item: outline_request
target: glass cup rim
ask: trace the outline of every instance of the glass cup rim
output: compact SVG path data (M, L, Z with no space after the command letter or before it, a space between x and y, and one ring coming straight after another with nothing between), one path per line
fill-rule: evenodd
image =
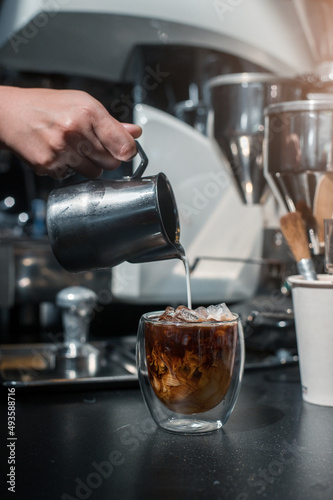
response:
M187 327L188 326L193 328L193 326L214 326L230 324L237 322L240 318L240 315L234 312L230 311L234 318L228 320L212 321L183 322L159 321L155 317L155 321L152 317L147 317L151 315L159 316L163 314L164 310L160 311L154 311L148 312L143 314L141 318L147 322L150 322L154 324L168 325L169 326L171 325L179 327L179 326L183 326Z

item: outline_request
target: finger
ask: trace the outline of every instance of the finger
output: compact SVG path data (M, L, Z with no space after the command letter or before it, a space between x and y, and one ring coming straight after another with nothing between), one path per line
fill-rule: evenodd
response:
M102 174L103 170L103 168L94 162L89 158L88 157L84 157L80 163L74 166L69 165L76 173L81 174L81 175L90 179L94 179L98 177Z
M92 153L88 155L86 155L86 158L99 167L104 170L114 170L118 168L121 164L122 162L112 157L109 152L105 150L106 149L100 151L96 149L94 149Z
M103 145L99 142L97 138L94 136L89 143L89 147L81 148L79 144L76 149L76 150L81 152L87 157L94 163L102 168L106 170L113 170L119 167L122 162L111 155L109 151L105 149ZM135 153L132 157L127 160L128 161L132 160L136 156L137 152L137 147Z
M102 174L103 171L104 170L87 158L82 158L82 161L78 164L73 165L61 163L54 164L47 169L47 175L54 179L59 180L63 180L77 173L87 178L94 179L98 177Z
M122 125L132 136L135 139L139 138L142 134L142 129L140 126L133 124L126 123L122 123Z
M134 138L127 129L104 110L103 117L93 119L92 127L95 134L98 139L103 146L111 155L114 158L121 161L129 161L136 153L136 146ZM135 133L139 133L135 125L131 130Z
M71 143L68 152L62 156L62 163L70 165L77 169L84 158L88 159L100 168L107 170L113 170L119 167L121 163L121 161L114 158L103 146L95 135L92 130L84 132L86 133L85 138L77 137Z

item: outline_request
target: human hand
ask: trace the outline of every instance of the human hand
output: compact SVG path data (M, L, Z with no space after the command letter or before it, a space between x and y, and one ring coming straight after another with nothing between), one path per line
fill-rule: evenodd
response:
M104 170L112 170L118 167L122 161L129 161L136 153L135 139L140 137L142 131L139 126L131 124L122 124L112 117L101 103L85 92L73 90L27 89L12 87L0 87L0 110L2 118L0 124L0 144L4 148L9 149L18 155L33 168L37 175L48 175L55 179L64 179L75 172L89 178L97 178Z

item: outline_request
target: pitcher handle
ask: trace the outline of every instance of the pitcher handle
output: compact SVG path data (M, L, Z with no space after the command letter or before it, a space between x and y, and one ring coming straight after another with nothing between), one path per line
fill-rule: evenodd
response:
M137 147L137 151L140 156L141 160L140 164L136 170L131 176L123 178L126 180L130 180L140 178L143 174L148 164L148 159L146 155L139 142L135 141Z

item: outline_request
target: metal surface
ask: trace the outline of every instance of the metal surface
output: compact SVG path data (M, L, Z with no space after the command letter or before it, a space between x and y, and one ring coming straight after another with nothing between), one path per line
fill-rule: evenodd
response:
M97 180L60 188L52 191L49 196L47 204L47 227L51 246L58 261L67 270L73 272L111 267L126 261L134 263L152 261L179 257L184 252L179 243L179 220L175 199L169 182L163 172L151 177L141 178L148 161L139 144L138 149L142 161L133 176L113 181Z
M300 84L295 81L287 79L282 79L271 74L259 73L243 73L212 78L209 83L211 92L211 104L214 116L213 134L230 163L243 201L250 205L259 203L264 192L266 185L263 173L263 161L262 154L264 134L264 108L272 103L300 98L302 91Z
M97 302L97 294L93 291L84 287L69 287L62 290L57 294L56 301L57 306L62 309L62 316L64 331L64 340L63 345L58 346L56 358L56 369L65 373L66 378L76 378L86 376L94 376L99 369L101 360L100 350L88 343L88 336L90 323L92 316L93 310Z
M65 342L70 343L84 343L87 341L88 337L89 324L92 316L92 313L97 301L97 294L91 290L84 287L69 287L62 290L57 294L56 301L56 305L62 309L62 315L63 321Z
M309 113L314 112L325 111L329 111L333 109L333 97L329 94L321 94L318 99L311 99L302 101L294 101L282 102L274 104L269 105L265 111L265 115L277 114L278 113L306 112L308 114L304 116L310 116ZM304 124L304 129L306 126Z
M313 261L310 259L301 259L297 264L297 268L299 273L302 274L303 277L308 280L315 280L318 278L317 277Z
M135 349L136 337L114 338L112 341L101 341L91 342L90 346L98 351L100 359L97 369L93 372L83 374L82 369L79 377L75 367L72 367L74 377L70 377L70 363L59 363L58 356L63 344L55 344L51 343L0 345L0 377L2 385L28 388L37 387L60 387L89 385L91 387L95 385L106 384L118 386L137 385L137 375L135 359Z
M310 234L313 248L320 247L318 240L323 243L323 219L332 217L332 201L333 192L331 182L331 178L333 170L333 99L288 102L269 106L265 111L265 163L264 170L265 176L271 188L284 210L292 211L300 210Z

